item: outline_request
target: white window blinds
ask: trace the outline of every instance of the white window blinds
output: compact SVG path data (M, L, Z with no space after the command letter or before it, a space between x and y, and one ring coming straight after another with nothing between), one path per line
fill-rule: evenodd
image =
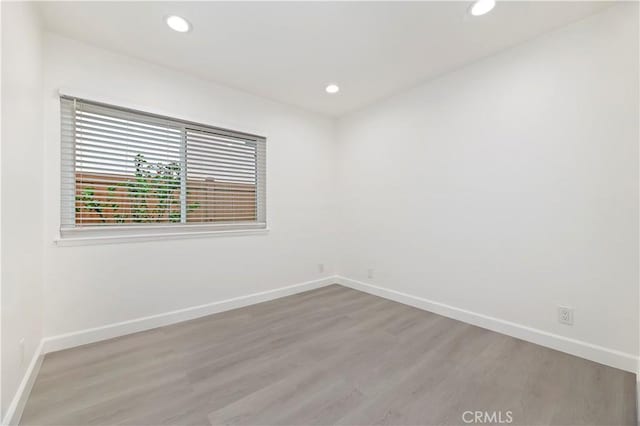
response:
M111 232L116 229L142 229L185 230L213 230L262 228L266 226L265 210L266 140L262 137L222 129L68 97L61 97L62 151L62 193L61 234L87 231Z

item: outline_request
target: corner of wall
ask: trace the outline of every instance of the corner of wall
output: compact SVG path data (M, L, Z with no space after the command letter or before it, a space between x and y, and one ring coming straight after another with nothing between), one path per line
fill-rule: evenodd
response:
M2 351L1 415L3 424L12 424L18 421L39 367L42 345L42 297L44 278L42 263L44 249L42 226L44 219L42 206L44 194L41 167L30 168L27 175L19 166L27 157L39 164L43 157L44 144L43 133L43 28L39 5L29 2L1 2L0 6L2 55L2 77L1 110L2 132L0 214L2 218L0 232L2 249L0 256ZM24 190L29 191L30 197L24 198ZM19 143L5 143L8 139Z

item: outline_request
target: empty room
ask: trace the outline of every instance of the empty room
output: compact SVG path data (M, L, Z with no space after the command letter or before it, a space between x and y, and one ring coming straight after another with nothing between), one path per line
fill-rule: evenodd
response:
M1 1L1 139L0 162L1 425L236 425L240 426L637 425L640 342L640 3L635 1L170 1Z

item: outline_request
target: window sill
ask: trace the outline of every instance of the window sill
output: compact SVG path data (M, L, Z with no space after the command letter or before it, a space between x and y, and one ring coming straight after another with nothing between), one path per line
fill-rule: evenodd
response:
M196 238L219 237L247 236L254 235L265 235L269 233L269 228L258 228L254 229L241 229L221 230L199 231L166 232L162 233L145 233L137 234L129 232L125 233L96 236L76 236L59 238L54 240L55 245L60 247L93 245L116 244L142 242L160 241L186 239Z

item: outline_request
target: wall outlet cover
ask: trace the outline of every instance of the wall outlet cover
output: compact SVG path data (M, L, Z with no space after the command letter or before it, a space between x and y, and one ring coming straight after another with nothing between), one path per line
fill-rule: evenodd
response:
M570 307L566 306L559 306L558 309L558 321L563 324L569 325L573 325L574 319L574 309Z

